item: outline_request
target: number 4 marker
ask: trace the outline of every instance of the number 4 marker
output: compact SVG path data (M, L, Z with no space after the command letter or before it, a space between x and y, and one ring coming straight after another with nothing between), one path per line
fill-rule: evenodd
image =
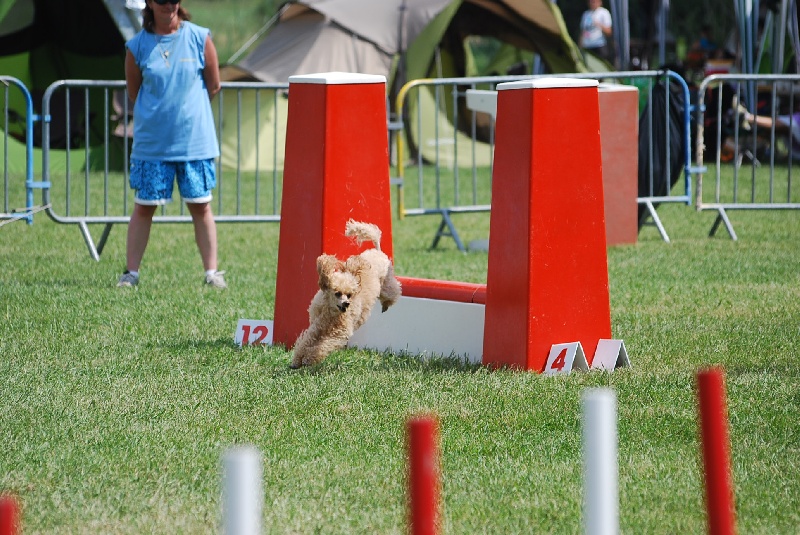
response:
M269 344L271 345L273 340L273 320L260 320L240 319L238 323L234 338L234 342L239 346Z
M567 374L571 372L573 368L587 371L589 368L580 342L573 342L571 343L553 344L550 351L543 373L546 375Z

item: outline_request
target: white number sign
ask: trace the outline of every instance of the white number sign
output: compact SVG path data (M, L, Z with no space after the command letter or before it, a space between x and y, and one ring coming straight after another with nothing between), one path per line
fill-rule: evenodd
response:
M568 374L574 369L588 370L588 364L586 359L580 342L573 342L571 343L553 344L550 351L543 373L547 375Z
M274 322L271 320L262 320L240 319L238 323L234 338L235 343L240 346L253 345L272 344L273 338L273 328Z

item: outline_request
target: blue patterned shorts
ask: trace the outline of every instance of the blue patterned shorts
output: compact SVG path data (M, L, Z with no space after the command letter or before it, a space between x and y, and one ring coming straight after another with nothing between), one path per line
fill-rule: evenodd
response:
M206 203L212 200L211 190L216 187L216 171L214 159L200 160L184 162L158 161L145 161L131 158L129 180L131 189L136 190L135 202L144 205L162 205L172 202L173 188L176 176L180 194L185 203Z

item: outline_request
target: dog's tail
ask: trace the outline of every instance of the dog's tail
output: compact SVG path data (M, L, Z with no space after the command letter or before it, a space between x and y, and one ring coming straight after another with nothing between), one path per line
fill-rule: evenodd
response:
M377 250L380 250L380 244L382 232L375 224L360 222L351 219L346 223L345 235L347 236L354 237L359 245L366 241L371 241Z

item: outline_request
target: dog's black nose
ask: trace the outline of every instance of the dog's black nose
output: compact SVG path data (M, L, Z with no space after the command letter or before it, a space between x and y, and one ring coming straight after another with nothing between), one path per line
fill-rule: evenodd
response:
M348 302L344 302L339 305L339 307L342 312L346 311L349 306L350 303Z

